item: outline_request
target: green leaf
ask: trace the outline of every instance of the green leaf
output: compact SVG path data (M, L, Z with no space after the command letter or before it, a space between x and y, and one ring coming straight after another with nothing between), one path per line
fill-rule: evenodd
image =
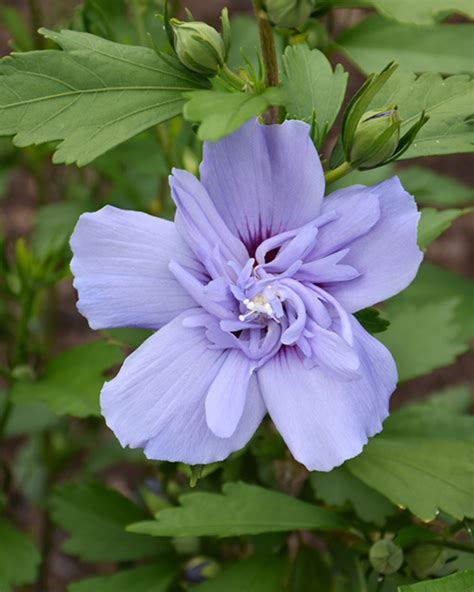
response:
M15 135L14 143L21 147L45 142L60 141L53 159L57 163L71 163L86 164L113 147L144 130L179 114L184 103L183 92L207 86L207 82L186 70L170 57L159 54L150 49L117 44L86 33L63 31L59 33L42 30L43 34L60 45L64 51L52 50L15 54L0 61L0 135Z
M398 587L398 592L473 592L474 588L474 570L467 570L443 578L421 582L416 584Z
M454 178L447 175L443 175L426 168L417 166L412 166L396 172L399 177L403 185L408 192L415 196L418 204L445 207L462 205L474 201L474 191L469 187L461 183ZM389 176L386 168L379 169Z
M17 436L27 434L31 434L42 431L54 425L58 421L58 417L42 402L37 401L27 404L15 404L13 407L6 424L4 433L6 437ZM2 409L6 394L0 391L0 409Z
M372 334L374 334L386 331L390 323L389 321L380 316L381 314L379 310L375 308L368 308L357 312L355 315L357 319L366 330Z
M437 238L450 227L453 222L458 218L471 212L473 208L457 209L437 210L433 208L424 208L421 212L421 216L418 228L418 244L420 249L424 250Z
M317 146L321 145L327 133L332 126L340 110L346 90L348 75L339 63L334 71L330 63L323 53L317 49L311 50L304 44L288 46L284 54L281 87L286 97L285 103L289 118L299 119L311 124L314 116L317 130Z
M330 565L316 549L308 547L304 544L300 544L297 555L291 567L291 572L288 585L285 589L289 592L308 592L308 582L311 582L311 588L316 591L335 592L335 582Z
M130 45L141 45L143 41L141 33L135 25L131 16L127 0L85 0L83 4L77 8L73 29L87 32L114 41ZM149 0L140 4L140 15L143 27L149 38L145 40L148 45L161 49L166 46L167 42L162 20L158 15L162 10L162 0Z
M35 221L35 226L32 238L32 247L36 255L40 257L61 251L67 244L79 217L83 213L95 209L91 202L86 198L84 199L79 199L56 202L41 206L37 211Z
M339 506L343 506L349 502L353 507L356 513L362 520L382 526L385 522L387 517L394 513L395 508L387 499L358 479L348 471L346 467L342 466L334 469L329 473L314 472L310 473L310 482L316 496L327 504Z
M341 50L365 73L378 71L391 61L398 63L402 69L418 72L440 72L444 74L454 74L469 73L473 71L472 52L472 40L474 26L470 24L445 24L424 28L399 24L395 22L386 20L377 15L371 15L353 28L346 31L338 38L337 43Z
M52 515L54 522L68 532L70 537L63 546L64 551L77 556L86 561L130 561L154 556L166 549L161 541L127 532L125 529L128 524L146 518L146 513L121 494L98 483L82 483L76 484L67 484L57 489L52 499Z
M468 348L460 336L459 328L455 321L455 313L459 300L441 300L418 306L407 304L403 306L396 306L392 312L388 303L386 312L391 324L387 331L380 334L379 339L391 352L396 362L400 381L411 379L428 373L434 369L453 363L457 356L465 352Z
M258 555L242 560L225 570L210 580L194 588L197 592L236 592L256 590L258 587L258 592L281 592L282 588L283 571L286 564L280 558L267 555Z
M403 154L402 159L424 156L466 152L472 152L474 148L474 128L472 124L474 93L474 81L466 76L454 76L444 79L438 74L426 73L417 78L414 74L398 71L392 77L376 97L370 106L371 109L378 109L390 102L398 105L399 115L402 121L401 132L403 133L420 117L420 113L424 110L430 119L421 130L407 152Z
M387 308L390 314L395 315L403 314L404 310L409 307L422 307L429 303L440 303L457 300L458 304L455 308L452 321L457 328L460 339L465 343L474 337L474 282L459 275L428 262L424 262L421 266L416 278L408 288L387 303Z
M239 482L224 484L223 494L195 492L183 495L180 499L181 506L177 508L165 509L155 515L156 520L131 525L128 531L158 536L232 536L270 532L282 532L300 529L344 529L344 522L336 516L311 504L301 501L278 492Z
M113 345L101 342L95 342L76 347L61 353L49 362L42 377L36 382L18 382L13 386L12 393L13 400L19 403L28 403L39 400L43 401L49 406L51 410L60 415L67 414L79 417L84 417L92 415L100 415L99 402L99 393L105 381L104 372L122 361L123 357L120 349Z
M8 522L4 519L0 519L0 591L9 590L11 586L18 586L26 584L34 583L41 558L37 548L30 538L15 528Z
M245 14L237 14L231 18L230 22L231 26L231 44L227 62L228 66L232 69L244 66L241 50L250 62L255 70L258 71L258 65L257 52L259 51L260 45L258 34L258 26L255 18Z
M436 409L445 411L451 413L458 413L462 415L468 412L473 400L471 391L468 385L457 385L432 394L428 400L423 404Z
M394 413L386 420L383 432L371 439L361 455L347 462L346 467L359 479L385 496L395 504L407 508L422 520L434 520L439 509L458 519L474 516L474 498L471 493L474 476L474 459L472 452L474 441L474 418L427 405L419 405L404 408Z
M85 579L72 584L68 588L68 592L167 592L170 588L177 574L177 568L168 562L166 564L158 565L144 566L120 572L110 576L97 577Z
M198 134L200 140L215 141L235 131L251 118L261 114L271 106L282 104L283 100L281 91L276 88L268 88L260 94L242 92L230 93L215 91L197 91L187 94L188 100L183 109L184 116L187 120L200 123Z
M439 17L446 13L458 13L474 19L474 4L469 0L418 0L415 2L412 0L369 0L363 3L371 4L383 17L396 20L403 23L422 25L432 25L436 23Z

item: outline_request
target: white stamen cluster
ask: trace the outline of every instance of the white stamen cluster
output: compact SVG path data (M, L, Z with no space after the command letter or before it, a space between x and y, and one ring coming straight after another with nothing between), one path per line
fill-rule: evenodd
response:
M239 320L243 322L254 316L261 314L263 314L269 317L273 317L274 312L271 306L261 293L251 300L247 298L243 300L243 303L249 312L239 315Z

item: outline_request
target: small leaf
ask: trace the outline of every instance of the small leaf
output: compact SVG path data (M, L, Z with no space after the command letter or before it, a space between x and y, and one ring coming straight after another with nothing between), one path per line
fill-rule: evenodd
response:
M268 88L260 94L240 92L231 93L215 91L197 91L187 94L188 100L183 111L185 118L191 121L200 123L198 135L201 140L214 141L232 133L253 117L261 114L267 110L270 106L283 104L283 97L281 91L276 88Z
M114 43L93 35L66 30L58 33L42 29L42 34L62 46L63 50L49 50L14 54L0 61L0 135L14 135L14 143L19 147L60 140L53 161L59 163L85 165L111 148L150 127L180 114L184 103L183 92L208 87L207 81L190 73L174 59L147 48Z
M37 548L30 538L13 527L10 523L3 519L0 519L0 590L9 590L11 586L17 586L34 583L41 558Z
M357 515L363 520L367 522L372 522L380 526L384 524L387 517L395 512L395 507L383 496L352 475L344 466L338 467L327 473L317 472L312 472L310 476L310 482L316 496L328 504L339 506L344 506L347 502L351 503Z
M438 302L433 302L418 306L405 305L396 306L390 315L390 302L386 311L391 324L387 331L380 334L379 339L391 352L396 362L400 381L406 380L426 374L436 368L453 363L457 356L465 352L468 348L459 335L459 328L455 321L455 312L459 300L442 300Z
M126 525L146 518L146 513L118 492L98 483L67 484L58 489L52 499L52 516L54 521L69 533L70 537L63 546L64 551L77 556L86 561L129 561L155 556L167 549L163 542L146 537L126 532Z
M357 312L355 315L357 319L366 330L372 334L374 334L386 331L390 324L390 321L387 320L380 316L381 312L375 308L368 308Z
M424 250L437 238L450 227L453 222L458 218L471 212L473 208L457 209L437 210L433 208L424 208L421 212L421 217L418 228L418 244L420 249Z
M123 357L120 349L113 345L102 342L96 342L79 346L63 352L49 362L42 377L36 382L18 382L13 386L12 393L13 400L19 403L29 403L40 400L45 402L52 411L60 415L67 414L79 417L84 417L92 415L100 415L99 402L99 393L105 381L104 372L122 361Z
M439 579L426 581L411 585L402 586L398 588L398 592L472 592L474 589L474 570L467 570Z
M325 136L332 126L340 110L346 90L348 75L339 63L334 71L330 63L323 53L317 49L311 50L305 45L287 46L283 59L284 67L282 75L281 87L286 97L285 103L289 118L299 119L311 123L314 115L317 129L317 147L321 146Z
M472 72L473 67L471 53L474 24L445 24L422 28L416 26L402 25L395 22L386 20L377 15L371 15L351 29L344 31L337 41L339 47L363 72L368 73L380 70L385 64L392 60L399 64L401 69L416 72L428 72L448 74L462 74ZM443 52L438 51L443 46Z
M166 509L156 514L156 520L130 525L128 531L158 536L232 536L270 532L282 532L300 529L344 529L344 522L335 515L316 506L268 489L239 482L224 484L223 494L197 492L183 495L180 499L181 507Z
M386 421L383 432L371 439L361 454L344 465L359 479L385 496L395 504L407 508L422 520L433 520L440 509L458 519L474 516L474 498L471 493L474 476L474 459L472 452L474 441L474 418L427 405L420 404L394 412Z
M114 575L90 578L79 581L72 584L68 587L68 592L167 592L170 588L177 574L177 567L168 561L160 565L141 566L137 568L119 572Z

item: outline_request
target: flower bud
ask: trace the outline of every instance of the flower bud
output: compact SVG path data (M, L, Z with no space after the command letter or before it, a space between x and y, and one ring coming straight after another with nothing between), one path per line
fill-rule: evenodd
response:
M386 539L382 539L373 544L369 552L369 559L374 570L381 574L388 575L394 573L399 570L403 563L404 559L403 549L390 540Z
M176 19L171 19L170 22L175 38L175 51L182 64L192 71L208 76L215 75L225 62L226 56L225 44L221 36L216 29L205 23L196 21L188 22L183 22Z
M397 108L392 106L378 111L368 111L362 117L356 129L350 151L350 161L353 166L359 168L373 168L383 163L395 153L400 139L400 120L398 116Z
M298 27L307 21L314 9L314 0L266 0L266 9L271 21L279 27L294 28Z

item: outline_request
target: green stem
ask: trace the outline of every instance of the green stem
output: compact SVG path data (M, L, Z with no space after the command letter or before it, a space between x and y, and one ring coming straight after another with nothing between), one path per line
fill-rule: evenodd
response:
M267 87L277 87L279 84L279 78L278 65L275 42L272 27L268 18L267 14L263 9L261 0L253 0L254 10L258 26L261 48L265 71L265 83ZM279 108L275 106L268 110L264 117L266 123L271 124L278 123L279 117Z
M439 540L429 541L429 544L433 544L437 546L440 546L455 550L461 551L467 553L474 554L474 546L467 544L453 541Z
M348 174L352 169L351 164L347 162L344 162L336 168L325 173L325 178L327 185L335 181Z
M44 24L42 14L40 3L36 0L28 0L28 6L30 15L32 35L35 40L35 46L39 49L43 49L45 45L45 38L38 33L38 29Z
M129 0L129 4L132 14L133 22L135 30L137 34L138 40L140 45L147 47L149 45L148 42L146 30L144 25L143 16L142 6L140 4L140 0Z
M16 339L13 360L13 366L14 366L21 362L24 358L26 350L26 344L28 336L28 326L32 315L35 298L35 292L32 290L28 290L23 299L21 305L21 310L19 322L16 334Z
M225 64L220 72L220 76L225 80L231 84L231 86L237 90L242 91L242 90L246 82L236 74Z

